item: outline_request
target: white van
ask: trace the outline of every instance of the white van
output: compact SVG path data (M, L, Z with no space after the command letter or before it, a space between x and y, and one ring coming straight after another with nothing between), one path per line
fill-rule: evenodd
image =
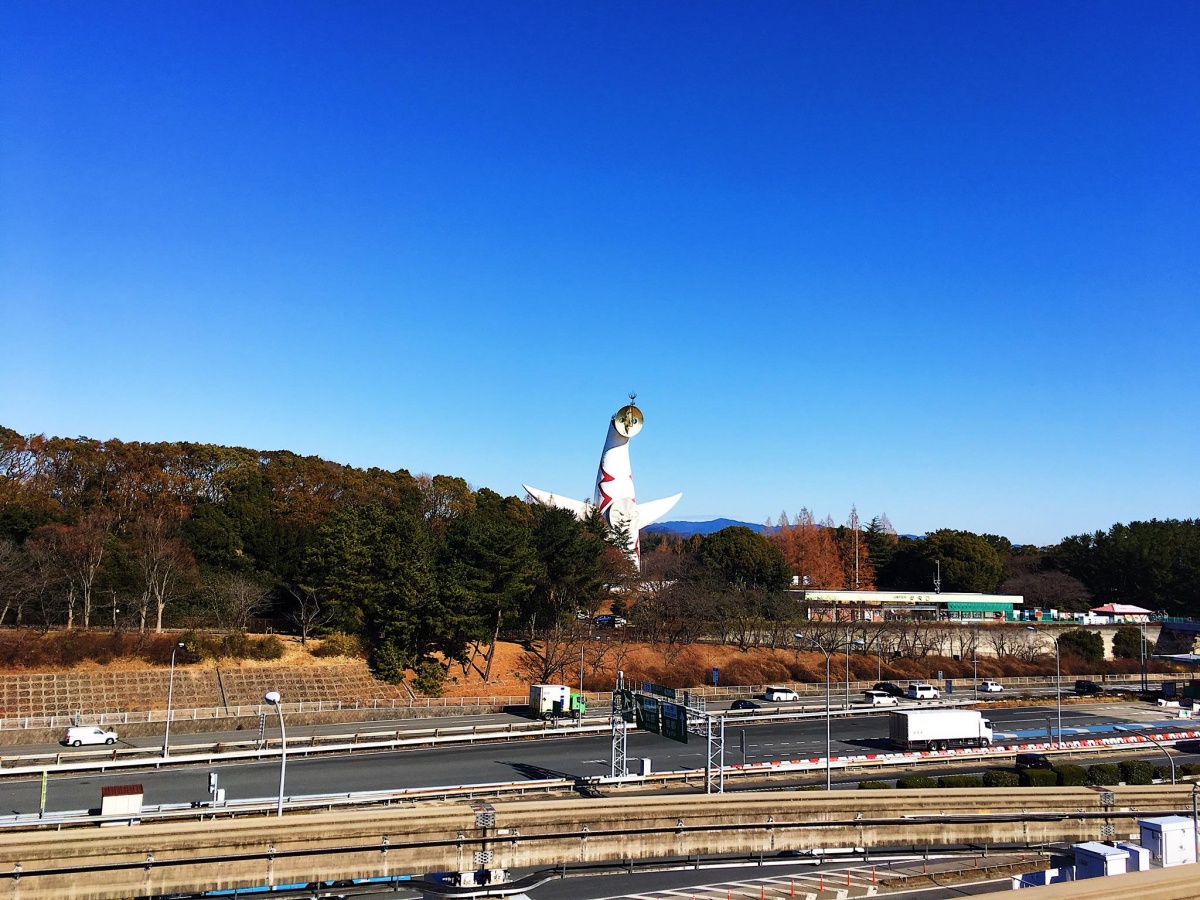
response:
M110 745L114 744L118 739L117 732L107 731L101 728L92 726L85 726L81 727L69 727L62 743L69 746L76 747L87 745L103 744Z
M940 693L937 688L927 683L922 683L918 682L909 684L905 695L910 699L925 700L934 700L939 699Z
M797 693L793 690L781 687L767 687L764 692L764 699L768 701L779 702L797 701L799 699Z

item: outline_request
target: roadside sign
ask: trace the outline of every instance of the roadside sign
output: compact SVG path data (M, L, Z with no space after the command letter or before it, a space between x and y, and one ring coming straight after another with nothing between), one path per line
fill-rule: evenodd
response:
M683 743L688 743L687 718L686 708L677 704L668 702L661 702L659 706L660 712L661 734L665 737Z
M712 667L712 682L713 686L717 686L719 682L719 667Z
M656 697L637 694L635 698L635 723L639 729L659 734L659 702Z

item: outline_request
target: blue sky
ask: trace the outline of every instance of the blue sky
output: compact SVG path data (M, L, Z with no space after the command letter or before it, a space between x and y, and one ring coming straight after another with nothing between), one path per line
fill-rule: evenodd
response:
M1135 519L1200 516L1200 310L1200 5L1193 3L476 3L51 3L18 0L0 5L0 423L24 433L210 442L313 454L355 465L457 475L507 494L526 484L588 497L608 418L635 389L648 423L631 448L640 500L685 492L672 518L763 520L807 506L819 517L886 514L903 533L959 527L1041 544Z

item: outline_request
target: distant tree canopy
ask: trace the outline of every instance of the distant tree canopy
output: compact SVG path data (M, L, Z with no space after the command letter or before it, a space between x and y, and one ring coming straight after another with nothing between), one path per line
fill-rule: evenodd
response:
M1182 616L1200 616L1200 519L1156 520L1113 525L1109 531L1069 537L1049 550L1050 563L1063 572L1080 580L1100 603L1117 602Z
M328 628L353 633L368 650L373 670L392 681L416 671L423 685L435 684L449 662L471 657L504 635L538 645L547 666L578 658L589 619L606 606L635 625L639 637L677 647L708 633L739 643L788 646L797 625L798 607L783 590L794 580L808 588L931 591L940 564L942 591L1021 592L1029 605L1083 609L1096 599L1200 616L1200 523L1194 520L1137 522L1067 539L1053 548L1014 547L1006 537L943 529L920 538L900 537L884 515L862 525L854 508L845 524L816 520L806 508L758 532L739 526L703 536L643 535L643 571L635 573L625 552L634 536L612 537L598 515L581 522L570 513L472 487L459 477L349 467L292 453L189 443L131 443L21 435L0 426L0 623L50 628L213 626L236 630L260 614L280 625L297 624L305 638Z
M302 617L307 625L341 629L361 636L376 674L394 681L411 668L427 679L431 663L464 659L471 643L492 643L502 630L545 628L574 617L576 609L595 609L608 593L607 577L627 579L628 562L612 547L602 521L580 522L563 510L547 509L485 489L474 491L460 478L359 469L289 453L182 443L145 444L21 436L2 428L0 446L0 623L93 627L118 621L145 629L203 621L225 628L260 612L286 624Z

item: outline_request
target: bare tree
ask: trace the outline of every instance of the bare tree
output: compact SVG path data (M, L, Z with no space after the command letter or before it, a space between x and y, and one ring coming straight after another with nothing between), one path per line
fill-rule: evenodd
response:
M164 608L173 599L182 576L189 573L194 564L188 549L174 536L178 521L174 516L158 512L151 512L136 520L132 527L135 564L141 577L142 593L138 602L139 630L145 632L151 604L155 607L155 633L161 633Z
M86 514L76 525L67 527L63 530L60 551L66 572L82 601L83 628L90 628L93 601L93 590L105 556L112 519L105 511L98 510Z
M537 637L524 643L524 651L519 662L520 671L537 683L549 683L557 678L561 678L568 667L580 658L580 643L586 637L581 630L572 629L556 624L553 628L545 630Z
M288 615L288 619L297 627L301 635L301 646L306 645L307 639L314 630L327 624L332 618L332 612L326 610L321 606L316 589L298 584L288 583L286 589L296 602Z
M247 629L251 618L263 608L269 595L269 591L260 581L241 575L233 575L215 579L208 586L206 592L209 608L217 622L219 628L229 633L244 633Z

